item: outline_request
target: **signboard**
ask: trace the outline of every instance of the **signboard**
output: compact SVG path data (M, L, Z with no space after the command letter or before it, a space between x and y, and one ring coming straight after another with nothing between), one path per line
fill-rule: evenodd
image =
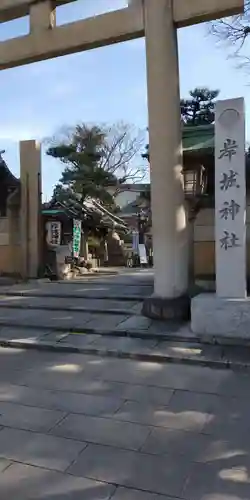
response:
M135 252L138 252L139 239L139 235L138 231L133 231L132 234L132 247Z
M138 247L139 252L140 264L146 264L148 263L147 258L146 252L146 248L144 244L139 244Z
M47 242L50 246L51 245L57 246L61 244L61 222L59 221L49 221L46 223L47 237Z
M246 192L245 169L245 121L244 102L243 98L221 101L216 104L215 123L215 224L216 256L216 292L219 297L226 298L243 298L246 294Z
M78 220L74 219L73 224L73 256L74 258L78 258L80 254L81 240L81 226L82 224L80 220Z

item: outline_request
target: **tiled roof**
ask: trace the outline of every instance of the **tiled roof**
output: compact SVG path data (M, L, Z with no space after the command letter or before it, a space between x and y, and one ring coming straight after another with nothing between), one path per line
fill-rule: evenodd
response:
M183 142L183 152L186 152L209 151L214 152L214 136L215 132L214 129L214 125L205 125L203 126L186 126L183 130L182 138Z
M17 185L19 184L19 180L14 176L8 167L6 163L0 155L0 182L3 183L16 186Z

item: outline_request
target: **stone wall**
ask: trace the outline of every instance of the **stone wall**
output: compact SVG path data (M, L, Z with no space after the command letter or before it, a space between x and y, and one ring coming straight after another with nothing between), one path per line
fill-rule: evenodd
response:
M0 275L13 274L19 274L20 272L21 261L20 258L20 240L19 221L19 217L8 217L0 218Z

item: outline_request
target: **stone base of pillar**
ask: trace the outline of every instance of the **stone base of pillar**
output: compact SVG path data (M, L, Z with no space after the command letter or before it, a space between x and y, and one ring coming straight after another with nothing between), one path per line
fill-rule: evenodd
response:
M153 295L150 297L146 298L143 304L142 310L142 314L147 317L152 319L169 320L190 320L190 298L187 294L179 297L168 299L170 298L163 298Z
M208 293L206 294L201 294L193 298L191 302L191 328L194 333L200 335L204 338L204 336L212 338L218 338L246 339L250 339L250 297L242 298L219 298L216 294Z

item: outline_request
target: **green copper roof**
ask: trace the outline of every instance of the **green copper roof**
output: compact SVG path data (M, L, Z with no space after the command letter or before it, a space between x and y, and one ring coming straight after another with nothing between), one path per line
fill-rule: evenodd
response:
M43 209L42 212L42 214L47 215L55 215L64 214L65 212L65 210L61 209Z
M205 125L201 126L193 126L195 127L190 126L183 128L182 138L183 142L183 151L192 153L193 152L204 151L209 150L214 151L214 125Z

